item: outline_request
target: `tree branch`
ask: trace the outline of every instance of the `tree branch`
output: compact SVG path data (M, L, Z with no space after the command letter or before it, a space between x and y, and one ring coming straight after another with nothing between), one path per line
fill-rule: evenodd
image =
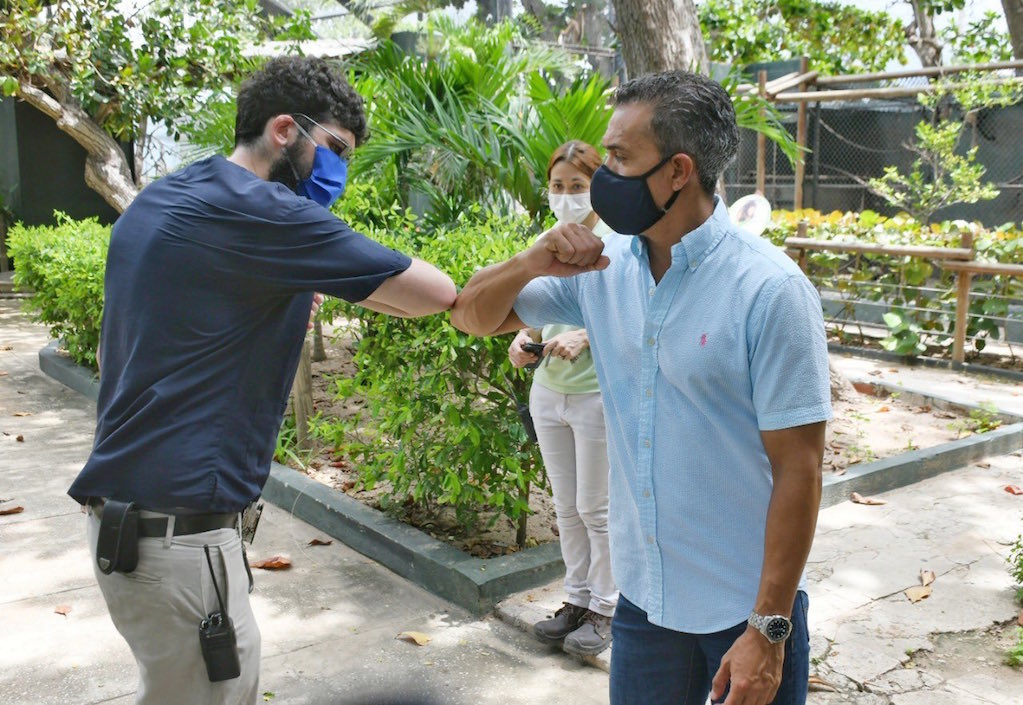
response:
M119 212L123 212L138 193L131 178L125 155L116 141L91 119L89 115L78 106L60 101L27 81L21 80L17 92L19 97L55 121L57 127L73 138L86 151L85 182Z

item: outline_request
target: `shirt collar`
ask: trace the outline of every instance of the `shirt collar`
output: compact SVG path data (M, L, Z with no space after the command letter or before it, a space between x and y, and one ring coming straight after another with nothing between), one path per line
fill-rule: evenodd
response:
M731 221L727 208L719 197L714 195L714 209L710 217L699 226L682 237L681 241L671 248L673 264L681 264L694 271L706 259L732 227ZM647 246L646 239L641 236L636 236L631 244L631 251L637 258L644 258Z

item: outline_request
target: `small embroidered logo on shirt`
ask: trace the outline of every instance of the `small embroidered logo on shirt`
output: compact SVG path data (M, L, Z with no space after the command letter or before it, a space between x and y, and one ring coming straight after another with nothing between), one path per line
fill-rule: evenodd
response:
M704 333L701 336L700 341L700 345L701 347L706 345L707 341L707 335L708 334Z

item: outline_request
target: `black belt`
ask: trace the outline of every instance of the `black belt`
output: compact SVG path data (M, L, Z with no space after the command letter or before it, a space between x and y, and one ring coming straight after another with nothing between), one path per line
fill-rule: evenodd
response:
M174 515L174 522L173 535L178 536L200 533L225 528L233 528L237 527L238 513L201 513L195 514ZM169 519L165 517L149 518L140 517L138 521L138 531L140 537L165 537L167 533L167 526ZM90 498L88 504L97 519L102 518L102 510L106 500L102 498Z

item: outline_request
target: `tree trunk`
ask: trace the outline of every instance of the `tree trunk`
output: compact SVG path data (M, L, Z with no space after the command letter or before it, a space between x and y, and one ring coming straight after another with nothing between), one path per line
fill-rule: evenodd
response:
M487 24L495 24L507 19L512 18L512 5L511 0L477 0L477 19Z
M1013 55L1015 59L1023 59L1023 0L1002 0L1005 18L1007 23L1011 40L1013 51Z
M709 62L702 36L697 13L693 0L614 0L617 33L621 41L622 52L629 77L636 77L651 73L669 70L691 70L706 74L709 70Z
M933 67L942 65L942 55L943 45L938 36L934 23L934 19L927 9L921 6L920 0L909 0L914 13L914 21L905 29L907 41L917 54L923 67ZM1008 2L1013 0L1004 0Z
M119 213L124 211L138 193L130 173L126 156L116 141L108 134L77 105L59 101L41 89L23 81L19 83L16 95L55 121L57 127L69 135L84 148L87 154L85 169L85 180L87 185L102 196Z

